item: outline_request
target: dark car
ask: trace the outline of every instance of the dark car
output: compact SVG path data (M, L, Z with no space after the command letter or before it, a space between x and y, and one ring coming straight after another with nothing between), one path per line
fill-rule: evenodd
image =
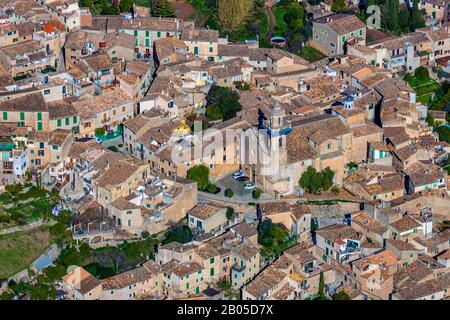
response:
M249 180L249 177L245 176L242 176L236 179L236 180L240 182L245 182Z

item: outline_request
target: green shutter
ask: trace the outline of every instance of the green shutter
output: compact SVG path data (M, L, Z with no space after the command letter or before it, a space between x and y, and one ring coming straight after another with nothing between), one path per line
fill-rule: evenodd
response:
M138 31L136 30L134 30L134 36L137 36L138 35Z
M37 116L38 121L42 121L42 114L43 113L39 112L38 111Z
M43 129L43 127L42 122L38 122L37 125L37 129L38 131L42 131Z
M62 120L61 119L57 119L57 127L61 127L62 123Z
M3 120L8 120L8 112L3 112Z
M157 37L160 38L161 36L161 32L158 31L157 33Z
M145 39L145 43L146 47L149 47L150 45L150 40L149 39Z
M73 116L73 123L76 124L77 122L77 116Z
M70 118L68 117L66 118L65 119L65 124L67 127L70 123Z
M24 112L20 112L20 120L23 121L25 120L25 113Z
M210 271L210 276L214 276L214 268L211 268Z
M135 46L138 46L138 38L136 38L135 41Z
M147 38L148 36L149 38L149 31L147 30L145 34Z

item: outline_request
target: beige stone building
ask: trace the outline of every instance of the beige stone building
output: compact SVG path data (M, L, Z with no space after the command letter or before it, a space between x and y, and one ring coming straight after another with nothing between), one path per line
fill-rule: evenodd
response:
M62 279L62 283L63 287L68 294L68 299L73 300L99 300L102 295L102 285L101 281L97 279L87 271L81 267L75 267L74 269L65 275Z
M366 37L366 25L354 15L338 13L334 15L322 17L313 22L313 45L318 47L322 51L328 55L332 56L346 53L346 49L347 45L354 44L365 45Z

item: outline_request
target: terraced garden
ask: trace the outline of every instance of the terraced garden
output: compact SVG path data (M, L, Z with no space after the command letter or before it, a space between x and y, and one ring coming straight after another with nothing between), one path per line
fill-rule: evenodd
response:
M43 253L51 244L53 240L48 227L45 226L22 232L17 232L4 235L0 235L0 278L8 278L26 268Z

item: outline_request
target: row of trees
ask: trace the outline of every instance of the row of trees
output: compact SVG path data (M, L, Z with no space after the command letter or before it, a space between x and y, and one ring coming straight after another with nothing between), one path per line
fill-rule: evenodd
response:
M368 18L367 9L372 5L376 5L380 7L381 11L381 28L396 34L404 33L413 31L418 28L426 26L424 20L421 15L418 5L418 0L413 0L412 8L408 8L405 4L400 5L398 0L366 0L365 6L366 18Z

